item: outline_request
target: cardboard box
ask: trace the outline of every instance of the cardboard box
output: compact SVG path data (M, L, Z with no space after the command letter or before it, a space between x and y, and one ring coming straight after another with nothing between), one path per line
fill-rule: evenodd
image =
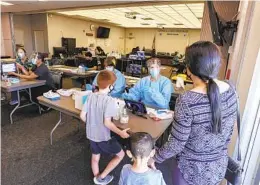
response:
M75 94L75 108L81 110L82 110L82 108L84 104L87 100L88 96L93 92L91 91L76 91Z

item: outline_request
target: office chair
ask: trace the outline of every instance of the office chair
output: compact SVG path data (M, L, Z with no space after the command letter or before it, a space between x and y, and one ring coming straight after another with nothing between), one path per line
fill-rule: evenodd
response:
M54 84L53 90L55 91L62 88L62 79L63 73L61 72L55 72L51 71L51 73Z

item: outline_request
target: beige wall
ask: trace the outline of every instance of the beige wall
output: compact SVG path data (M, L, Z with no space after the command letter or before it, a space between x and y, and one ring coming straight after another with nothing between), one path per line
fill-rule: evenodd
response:
M174 53L175 51L179 51L179 53L184 54L184 53L186 46L200 40L200 30L190 29L180 29L182 30L174 29L169 29L165 30L159 29L150 29L133 28L129 29L126 29L126 52L131 52L132 48L138 46L142 49L144 47L151 50L154 37L155 35L156 37L156 51L159 52L165 52Z
M31 26L31 20L30 15L14 15L13 18L14 23L15 39L15 43L18 44L23 44L25 49L27 51L27 55L30 55L33 51L33 44ZM18 34L19 33L21 34ZM22 42L23 40L23 43Z
M44 39L43 37L44 43L44 50L39 52L48 52L48 42L47 23L47 15L43 13L43 14L22 15L14 15L13 21L14 21L15 44L23 44L28 56L34 51L35 51L34 36L34 31L43 31L44 33Z
M11 27L11 23L10 18L8 13L3 13L5 14L1 14L1 55L4 56L9 56L13 57L13 51L12 40Z
M76 47L88 47L92 42L96 46L100 46L107 52L116 51L120 52L124 52L124 47L125 29L119 27L102 24L79 19L72 18L54 14L48 15L48 33L49 47L49 51L52 55L53 51L53 47L61 47L61 38L63 37L72 38L76 38ZM96 30L99 26L109 27L111 29L110 32L109 39L96 39ZM90 32L90 27L91 23L95 25L95 30ZM93 33L95 36L86 36L86 33Z
M47 20L47 14L45 13L41 14L35 14L31 15L31 25L32 35L32 39L33 43L35 43L34 38L34 31L43 31L44 36L43 41L44 39L44 51L40 51L43 52L49 52L48 43L48 37ZM34 46L34 51L35 49L35 44Z

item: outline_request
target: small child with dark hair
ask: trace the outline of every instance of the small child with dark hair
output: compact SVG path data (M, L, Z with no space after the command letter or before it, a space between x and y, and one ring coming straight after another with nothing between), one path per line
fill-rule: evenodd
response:
M99 88L97 92L90 94L86 102L83 107L80 117L86 124L86 133L87 137L90 141L90 146L92 154L91 162L91 166L94 177L94 183L99 185L104 185L108 184L113 180L113 176L108 174L120 163L124 156L124 152L119 144L115 138L111 137L111 131L119 135L120 137L125 138L129 137L127 131L128 129L122 130L118 129L112 121L112 117L116 116L117 112L117 105L116 101L111 97L107 94L112 91L114 82L115 82L116 78L115 74L112 71L104 70L99 73L97 80L97 84ZM101 173L99 170L99 161L102 154L111 154L115 156Z
M130 152L128 149L126 152L129 157L134 161L133 165L127 164L124 166L121 172L119 183L119 185L166 185L165 181L164 181L162 173L158 170L154 170L149 168L148 165L148 160L152 157L153 157L155 153L154 146L154 142L150 134L143 132L139 132L132 134L130 138Z

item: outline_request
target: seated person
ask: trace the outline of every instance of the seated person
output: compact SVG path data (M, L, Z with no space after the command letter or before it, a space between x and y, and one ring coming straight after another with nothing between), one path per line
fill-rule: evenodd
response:
M172 92L173 94L173 85L171 81L166 77L160 75L160 64L161 66L160 60L156 58L152 58L147 61L147 65L149 70L150 76L145 77L140 80L134 87L129 90L129 93L123 93L122 98L136 101L140 101L144 103L145 105L150 106L156 108L166 109L169 108L169 104L171 97Z
M124 157L124 152L122 148L115 138L111 137L111 131L115 133L123 138L128 138L129 136L127 132L128 129L122 130L116 127L112 121L112 117L115 117L117 113L116 102L112 97L108 96L117 77L112 72L107 70L104 70L99 73L97 80L97 83L99 88L98 92L92 93L88 96L88 98L86 102L83 106L80 116L82 120L86 123L86 135L90 142L90 146L92 154L91 165L92 170L94 177L94 183L97 184L104 185L109 183L113 180L113 176L109 175L109 174L121 161ZM99 171L99 161L102 154L109 154L113 155L113 158L102 172Z
M92 58L92 53L90 52L86 52L84 57L80 59L79 60L79 66L81 66L85 67L89 70L97 70L98 68L98 63L96 58ZM74 87L82 87L80 88L85 89L85 83L90 83L92 82L88 79L80 77L72 77L72 82Z
M10 75L14 75L23 79L33 80L34 79L42 80L46 80L46 84L43 86L32 88L31 94L32 92L32 100L37 103L38 103L37 97L40 96L44 95L42 94L54 88L54 85L52 77L48 68L44 63L44 56L43 54L38 52L39 53L35 53L35 55L32 60L32 63L37 66L35 70L33 71L28 71L25 67L21 66L20 68L23 74L14 73L14 72L9 73Z
M34 70L35 70L36 66L30 61L29 61L27 56L26 55L26 50L23 48L18 48L17 50L16 65L20 73L21 71L22 73L22 65L27 71ZM14 105L18 103L18 101L17 92L13 91L15 92L11 92L11 98L10 105Z
M85 56L81 61L80 59L79 65L86 67L90 70L97 70L97 65L98 67L97 60L96 60L92 58L92 54L91 52L87 52L86 51Z
M103 49L99 46L97 46L95 51L96 55L102 56L106 56L106 55Z
M114 85L114 88L110 94L113 97L117 97L117 98L121 97L121 96L125 89L126 85L126 81L124 76L121 72L116 69L115 70L115 65L116 61L115 57L107 57L107 58L104 62L104 66L106 70L112 71L116 76L117 78ZM99 73L95 78L93 84L95 86L97 86L97 80Z
M162 173L158 170L153 170L148 167L148 163L149 159L153 157L155 153L154 146L153 138L147 133L142 132L139 132L132 134L130 138L130 150L126 151L127 155L133 160L133 165L127 164L123 166L120 177L119 184L120 185L166 185L165 181L164 181Z

